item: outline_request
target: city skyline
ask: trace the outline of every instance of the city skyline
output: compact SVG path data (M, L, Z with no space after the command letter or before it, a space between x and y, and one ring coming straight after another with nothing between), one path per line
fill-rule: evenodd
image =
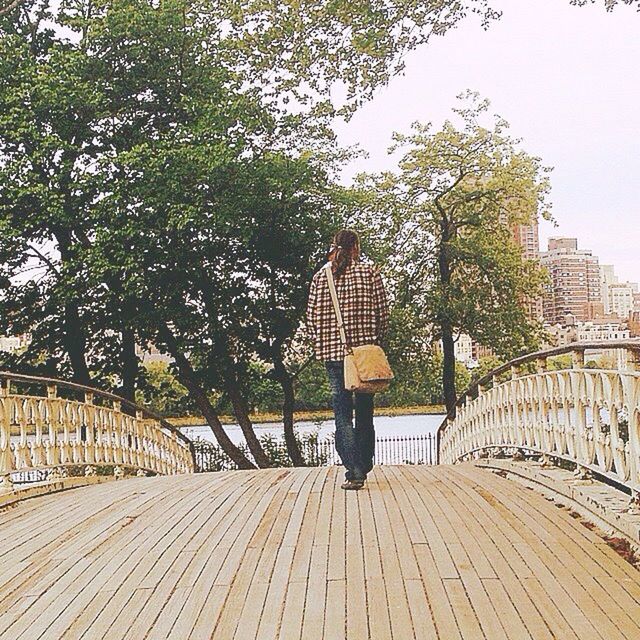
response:
M503 17L485 32L473 17L443 38L437 39L408 56L405 74L394 79L346 123L338 123L339 142L346 145L357 144L369 153L369 158L355 160L344 173L346 181L359 171L378 171L393 168L394 160L386 154L393 131L408 132L412 121L432 121L435 128L452 115L456 95L470 88L492 101L490 111L502 115L511 125L511 135L523 138L522 147L528 152L541 157L543 165L555 167L551 174L553 212L558 226L541 220L540 240L543 247L551 236L578 237L581 246L590 247L604 264L614 264L621 280L640 281L640 234L636 220L640 217L640 195L633 158L640 156L640 117L635 106L640 98L640 87L629 80L637 75L636 60L640 59L640 40L637 35L640 18L634 7L620 5L609 14L598 4L578 8L556 0L541 0L535 4L527 0L497 0L490 4L503 11Z

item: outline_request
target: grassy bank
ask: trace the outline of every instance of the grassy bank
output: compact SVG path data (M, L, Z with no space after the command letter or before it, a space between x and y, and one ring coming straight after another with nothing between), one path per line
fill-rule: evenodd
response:
M440 414L445 412L443 405L426 405L422 406L402 407L379 407L375 409L375 416L400 416L411 415ZM296 422L303 421L311 421L332 419L333 415L332 410L327 410L310 411L296 412L295 417ZM200 416L187 416L183 417L167 418L171 423L178 426L193 426L205 424L204 418ZM251 416L254 423L277 423L282 421L282 415L274 413L256 413ZM223 424L235 424L236 420L234 416L221 416L221 420Z

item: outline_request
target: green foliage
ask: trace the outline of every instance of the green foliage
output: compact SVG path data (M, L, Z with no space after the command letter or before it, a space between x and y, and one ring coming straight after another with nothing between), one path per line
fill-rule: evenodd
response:
M296 379L296 410L303 411L309 411L323 409L327 409L331 407L331 392L326 371L323 363L313 359L300 373Z
M179 383L165 362L153 362L145 365L145 373L141 386L136 393L136 401L147 406L157 413L164 417L189 415L195 412L196 408L186 389Z
M566 355L555 356L548 358L547 365L550 370L564 370L572 368L572 358L571 354L564 354Z
M455 333L465 333L481 344L489 346L501 357L510 358L537 346L541 326L527 314L526 301L540 295L545 276L536 262L524 259L512 236L513 226L530 223L536 216L550 217L545 200L550 186L540 160L519 149L517 140L507 135L508 123L496 116L492 124L484 124L489 103L471 92L461 95L461 106L454 110L460 124L447 121L440 131L432 131L431 125L415 124L411 135L394 134L393 151L403 150L397 171L359 178L365 215L361 223L370 242L378 244L397 305L423 325L422 333L431 332L431 340L443 340L445 396L449 405L455 396L453 346Z
M138 396L163 413L192 411L194 401L172 377L178 369L142 368L132 347L149 342L188 356L196 387L221 410L229 407L229 390L240 389L248 406L273 409L284 397L276 382L296 373L305 356L297 338L311 275L322 260L330 232L356 211L373 255L386 259L394 304L389 351L399 379L381 401L392 404L423 402L443 396L435 372L442 363L431 345L444 318L505 355L531 343L531 332L514 300L533 291L540 279L532 265L524 264L497 222L498 211L514 221L528 219L537 208L546 189L537 160L515 150L500 120L492 132L477 123L482 106L458 110L466 126L460 131L448 123L437 135L417 126L414 137L397 136L397 143L410 147L397 175L382 175L356 192L337 186L335 176L346 154L337 148L329 124L339 106L347 114L399 69L407 51L452 28L470 12L479 15L485 27L498 16L486 0L428 3L412 0L395 5L381 0L363 3L256 0L190 1L96 0L29 0L0 19L0 333L32 335L30 348L11 362L18 370L70 377L115 390L138 385ZM329 395L325 372L315 363L297 376L298 408L326 407ZM443 286L434 270L435 249L446 245L454 277ZM436 215L446 206L456 232L444 242ZM336 83L341 83L345 95L334 101ZM465 180L454 179L463 167Z
M481 379L504 363L502 359L496 356L487 356L479 358L479 366L472 370L471 379L470 383L474 383Z
M610 12L614 10L619 4L623 4L632 6L636 6L638 11L640 11L640 0L604 0L604 5L607 11ZM577 6L584 6L588 4L600 4L601 0L570 0L570 4Z
M254 82L274 87L272 90L287 99L289 92L297 104L307 104L318 96L327 97L334 86L334 94L342 95L342 102L347 113L371 95L376 87L386 84L392 75L402 71L405 54L433 37L443 35L470 14L475 14L486 29L501 13L492 9L488 0L446 1L436 3L421 0L405 0L400 3L388 3L386 0L370 0L366 2L353 2L351 0L332 0L331 2L317 2L312 0L227 0L220 4L225 17L230 18L229 39L234 39L235 48L232 53L251 66ZM336 93L334 85L337 81L344 90Z
M194 443L199 470L208 472L230 470L236 467L220 447L209 441L197 439ZM328 454L324 447L319 446L319 438L317 430L309 433L302 434L296 433L296 439L302 452L307 466L322 466L327 464ZM269 434L261 435L259 439L272 467L290 467L292 464L283 441L279 438ZM240 445L245 455L250 455L246 445Z

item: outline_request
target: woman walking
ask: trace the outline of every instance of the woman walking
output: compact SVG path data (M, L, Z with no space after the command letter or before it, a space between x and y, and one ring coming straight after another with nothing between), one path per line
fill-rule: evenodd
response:
M373 394L345 390L344 363L347 347L343 344L335 308L332 301L329 278L325 267L312 278L307 313L308 324L313 337L316 357L325 363L332 392L336 430L335 439L337 451L346 470L343 489L356 490L363 487L367 474L372 470L375 445L375 437L373 419ZM374 266L360 262L360 245L358 235L351 230L342 230L336 234L327 256L336 291L348 348L380 343L387 329L388 321L388 306L381 276Z

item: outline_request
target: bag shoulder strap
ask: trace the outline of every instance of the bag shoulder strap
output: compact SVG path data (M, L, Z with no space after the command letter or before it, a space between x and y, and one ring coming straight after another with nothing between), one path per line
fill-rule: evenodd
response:
M335 283L330 262L324 268L335 313L342 343L346 349L350 349L347 339L346 332L345 332L343 319L340 308L336 290Z

